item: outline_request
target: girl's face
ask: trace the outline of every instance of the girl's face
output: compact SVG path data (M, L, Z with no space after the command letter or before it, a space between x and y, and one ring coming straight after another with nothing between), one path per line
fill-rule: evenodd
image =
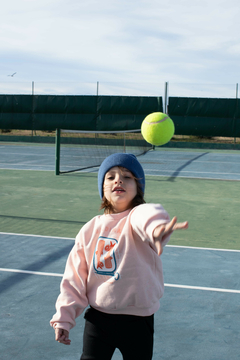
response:
M135 179L133 175L130 171L125 168L119 167L112 167L105 175L103 187L103 191L104 195L108 201L112 204L115 213L122 212L130 208L131 203L134 198L137 194L137 184Z

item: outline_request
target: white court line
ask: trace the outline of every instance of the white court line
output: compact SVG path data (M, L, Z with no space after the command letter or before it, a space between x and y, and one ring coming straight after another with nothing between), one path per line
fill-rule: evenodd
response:
M37 168L42 167L53 167L53 164L47 165L49 164L32 164L28 163L31 161L27 161L25 162L19 163L21 162L16 163L12 163L8 164L4 163L0 163L0 166L18 166L22 167L23 166L28 166L39 167Z
M47 169L43 168L45 169L37 168L28 168L22 169L24 168L18 168L4 167L0 167L1 170L13 170L28 171L49 171L53 172L54 170L53 166L52 169Z
M218 292L229 293L233 293L240 294L240 290L227 289L215 288L206 287L192 286L184 285L170 284L166 284L165 282L164 286L167 287L177 288L186 289L196 290L209 291ZM14 269L0 268L0 271L6 272L10 272L23 274L36 275L46 276L63 277L63 274L54 273L40 272L31 271Z
M230 249L224 249L212 248L196 247L187 246L173 245L166 245L166 247L180 248L189 249L204 250L215 251L232 252L239 252L240 254L240 250Z
M185 289L199 290L206 291L222 292L227 293L236 293L240 294L240 290L225 289L217 288L204 287L194 286L183 285L167 284L165 282L164 286L167 287L169 287Z
M232 172L231 173L221 172L216 172L210 171L212 172L204 171L187 170L169 169L144 169L144 171L164 172L171 173L178 172L180 173L203 174L222 175L240 175L240 173L236 173Z
M41 235L27 234L16 233L0 232L0 235L22 236L27 237L36 237L50 239L57 239L66 240L75 241L75 238L62 237L52 236ZM180 246L182 245L166 245L166 247L178 248L198 250L220 251L227 252L240 252L240 250L230 249L209 248L201 247L182 246Z
M169 159L169 157L166 161L166 157L161 158L159 157L158 157L155 162L147 161L141 161L141 158L139 158L140 162L144 165L144 164L149 165L159 165L159 166L170 163L170 162L174 163L178 163L181 167L181 165L185 165L186 163L191 162L191 164L199 164L199 163L206 164L211 164L212 166L212 163L219 164L232 164L234 165L239 164L238 158L236 161L221 161L221 159L219 160L208 160L208 159L204 161L203 160L185 159L180 159L182 160L176 159ZM191 165L190 164L186 164L189 165Z
M230 179L214 177L204 177L196 176L190 175L192 176L184 175L179 175L179 173L176 177L179 178L187 179L204 180L224 181L240 181L240 179ZM169 175L155 174L145 173L145 175L150 176L165 177L169 177ZM230 173L228 173L224 175L233 175ZM174 177L176 176L171 176L171 174L170 173L170 177ZM152 170L150 171L154 171L156 170ZM213 174L212 172L211 174Z
M40 153L28 153L30 152L25 153L17 151L18 152L10 152L6 151L5 153L1 151L1 155L11 155L26 156L30 157L31 156L46 157L46 156L50 157L54 157L55 156L54 153L52 154L42 152Z
M0 232L0 235L6 235L23 236L38 237L42 238L57 239L70 240L74 241L76 239L74 238L62 237L52 236L36 235L32 234L28 234L12 233L4 232Z
M33 275L50 276L58 277L62 277L64 275L62 274L55 273L39 272L23 270L13 269L4 268L0 268L0 271L7 272L19 273Z

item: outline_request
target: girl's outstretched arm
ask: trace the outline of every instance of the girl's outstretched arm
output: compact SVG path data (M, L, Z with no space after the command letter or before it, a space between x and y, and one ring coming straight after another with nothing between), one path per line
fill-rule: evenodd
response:
M70 345L71 344L71 340L69 338L69 333L68 331L64 329L56 328L55 331L55 340L59 342L60 343L67 345Z
M169 223L162 225L157 226L154 230L153 233L154 240L158 253L158 255L161 255L163 251L163 248L162 243L167 237L171 235L173 231L181 229L187 229L188 227L188 222L177 223L177 217L174 217Z

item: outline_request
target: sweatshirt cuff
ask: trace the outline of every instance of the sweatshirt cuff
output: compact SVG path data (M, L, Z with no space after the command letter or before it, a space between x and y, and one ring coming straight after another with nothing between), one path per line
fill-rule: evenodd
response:
M50 322L50 325L55 329L63 329L68 331L69 332L72 327L70 323L66 322Z

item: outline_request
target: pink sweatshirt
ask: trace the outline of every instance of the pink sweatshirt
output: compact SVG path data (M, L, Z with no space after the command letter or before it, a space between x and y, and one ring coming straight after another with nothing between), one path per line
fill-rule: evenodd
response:
M160 204L143 204L122 213L96 216L82 227L76 238L75 244L69 255L61 285L61 291L56 303L56 313L50 322L51 326L68 330L75 326L75 320L85 309L89 305L100 311L111 314L126 314L142 316L149 316L156 312L160 306L159 299L163 296L164 286L161 258L158 256L153 237L153 231L159 225L169 222L169 215ZM164 242L163 246L169 241L169 237Z

